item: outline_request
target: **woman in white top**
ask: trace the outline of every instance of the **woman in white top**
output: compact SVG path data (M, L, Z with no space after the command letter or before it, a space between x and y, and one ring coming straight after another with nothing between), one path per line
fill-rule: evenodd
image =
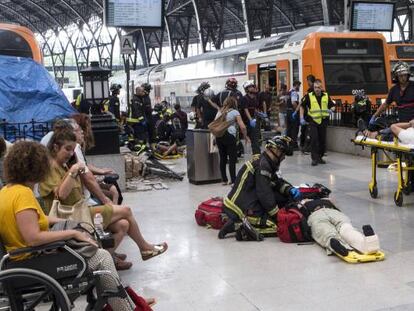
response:
M229 96L224 102L222 107L220 111L222 113L226 113L226 120L231 122L231 123L224 135L221 137L217 137L216 140L219 151L220 159L220 168L222 179L223 185L228 184L234 184L236 177L237 148L237 131L236 122L247 143L249 140L247 133L246 128L237 109L237 99L231 96ZM229 162L230 182L228 180L226 173L226 168L227 162Z

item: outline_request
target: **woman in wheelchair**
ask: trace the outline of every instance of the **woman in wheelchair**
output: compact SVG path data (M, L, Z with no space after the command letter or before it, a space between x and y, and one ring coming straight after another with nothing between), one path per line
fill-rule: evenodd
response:
M0 209L0 237L7 252L27 247L33 247L49 243L74 239L95 245L96 242L77 230L49 231L49 226L54 224L61 219L46 216L41 208L32 191L35 184L44 180L50 172L48 150L37 142L17 142L10 150L4 161L4 171L7 185L0 190L0 201L2 205ZM118 276L110 253L102 249L98 249L95 255L86 259L88 267L91 271L98 270L110 270L112 275L103 275L99 278L100 286L107 290L117 290L118 282L112 276ZM112 297L107 300L114 310L133 310L127 298ZM12 257L13 262L27 259L31 255L25 254Z
M40 194L44 200L46 210L50 210L56 194L62 204L69 205L73 205L83 198L82 186L79 175L85 173L85 164L80 162L76 163L69 167L70 163L68 163L73 156L76 145L76 137L74 133L66 130L55 132L48 145L49 152L51 156L49 172L39 186L39 190ZM114 205L91 206L92 219L97 210L103 215L104 229L114 232L115 248L119 245L124 235L128 234L137 245L140 250L142 259L147 260L161 254L166 251L168 247L165 242L155 245L148 243L141 234L139 227L129 207ZM119 226L122 226L123 230L119 230Z

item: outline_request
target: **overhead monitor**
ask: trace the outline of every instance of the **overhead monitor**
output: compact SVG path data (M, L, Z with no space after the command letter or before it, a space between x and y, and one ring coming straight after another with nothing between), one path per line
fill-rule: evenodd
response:
M351 12L350 31L382 31L389 32L393 31L393 27L394 23L393 20L395 7L395 3L391 2L385 2L357 1L352 1Z
M126 27L149 28L161 28L163 24L163 20L164 0L105 0L104 3L105 6L104 11L104 20L107 27Z

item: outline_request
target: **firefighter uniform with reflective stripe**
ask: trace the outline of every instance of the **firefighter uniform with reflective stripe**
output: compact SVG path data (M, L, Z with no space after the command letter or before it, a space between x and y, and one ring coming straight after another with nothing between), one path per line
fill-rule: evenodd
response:
M322 158L326 150L326 133L327 127L329 120L329 110L334 104L327 93L323 92L318 96L313 92L311 92L306 95L302 102L302 104L308 112L307 120L309 123L310 130L309 131L311 143L311 152L312 162L318 163Z
M256 156L251 160L245 163L239 171L234 185L231 191L224 199L224 210L228 217L235 222L239 222L247 215L249 221L254 225L259 225L272 228L275 232L276 228L275 221L279 206L284 204L287 200L289 196L289 190L293 187L277 175L280 166L275 164L265 152L260 155Z
M145 122L144 113L144 104L142 98L136 95L134 95L131 101L130 107L129 108L127 122L133 129L136 142L142 141L147 142L148 135L147 134L147 127Z

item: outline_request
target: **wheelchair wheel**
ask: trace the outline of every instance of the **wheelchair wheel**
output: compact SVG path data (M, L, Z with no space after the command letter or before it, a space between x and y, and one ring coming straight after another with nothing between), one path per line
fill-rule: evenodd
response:
M56 280L45 274L36 270L21 268L11 269L0 271L0 308L15 311L43 310L60 311L71 311L70 302L64 290ZM34 284L32 286L27 284Z

